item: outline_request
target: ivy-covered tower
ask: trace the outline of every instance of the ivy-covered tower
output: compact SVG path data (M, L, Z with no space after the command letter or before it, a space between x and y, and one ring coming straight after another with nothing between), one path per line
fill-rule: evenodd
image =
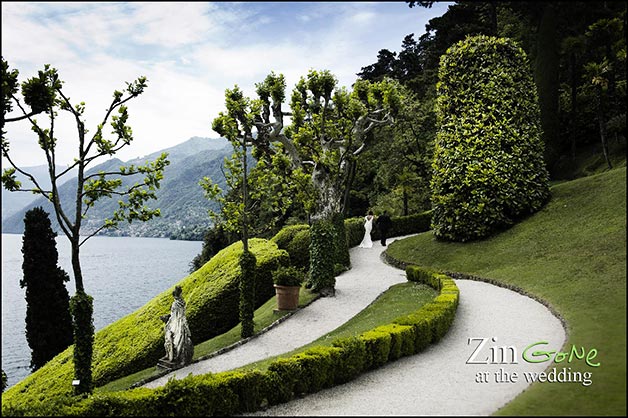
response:
M454 241L466 241L484 238L513 224L519 219L540 209L549 199L549 176L543 159L544 149L537 92L526 53L510 39L481 36L470 36L454 45L441 57L436 106L438 132L436 138L431 185L433 214L432 227L437 238Z

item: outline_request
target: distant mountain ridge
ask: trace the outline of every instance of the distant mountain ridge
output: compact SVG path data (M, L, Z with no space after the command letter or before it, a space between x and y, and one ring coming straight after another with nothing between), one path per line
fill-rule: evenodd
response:
M155 159L164 152L168 152L170 164L165 169L160 189L156 193L158 199L147 202L147 206L161 209L161 216L145 222L122 223L117 229L103 231L102 235L119 236L159 237L202 240L205 232L211 225L208 209L217 209L217 203L208 201L198 183L204 176L208 176L222 187L226 184L221 168L225 156L231 155L233 149L226 139L194 137L178 145L138 158L124 162L116 158L107 161L89 170L89 173L112 169L117 171L121 165L139 165ZM23 233L23 219L27 210L40 205L50 213L54 229L61 232L55 218L51 204L41 196L5 217L5 195L3 190L3 210L2 233ZM87 218L83 221L82 234L88 235L101 225L103 220L112 216L114 210L118 209L117 198L103 198L88 213ZM59 187L63 201L68 205L67 210L72 205L75 186L73 178ZM141 180L140 175L122 179L127 184L131 185Z

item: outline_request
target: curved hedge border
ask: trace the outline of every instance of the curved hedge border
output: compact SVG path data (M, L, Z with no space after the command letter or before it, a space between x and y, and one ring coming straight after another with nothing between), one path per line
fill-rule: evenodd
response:
M285 358L280 358L270 364L267 370L233 371L192 376L179 380L170 380L165 386L154 389L140 388L119 392L95 394L72 403L69 399L50 400L46 413L57 415L135 416L190 415L230 415L254 411L352 380L365 371L374 369L402 357L420 352L430 344L439 341L446 333L454 320L459 298L459 292L454 280L441 273L410 265L406 270L408 280L426 284L439 291L439 296L416 311L393 320L390 324L379 326L356 337L336 339L331 346L317 346Z
M95 386L101 386L120 377L154 366L163 353L163 323L158 316L169 312L172 301L171 287L154 298L141 308L102 329L95 334L93 363L92 368ZM187 318L195 344L227 331L239 322L238 315L239 296L238 285L240 273L239 258L242 251L242 242L237 242L222 250L200 269L178 282L182 287L187 306ZM57 408L50 399L65 398L71 403L73 371L72 360L73 346L71 346L44 366L2 394L2 415L13 415L30 414L34 409L38 409L37 415L58 414ZM279 265L288 264L288 253L267 240L254 238L250 241L250 248L257 260L256 308L275 294L271 274Z

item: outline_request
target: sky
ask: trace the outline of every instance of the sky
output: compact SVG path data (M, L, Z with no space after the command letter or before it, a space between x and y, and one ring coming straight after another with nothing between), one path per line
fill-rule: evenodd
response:
M149 84L143 94L128 103L129 123L133 131L134 141L115 155L125 162L181 143L195 136L213 138L219 137L211 128L212 121L224 108L224 91L237 85L250 97L254 97L255 83L262 81L271 71L285 75L288 97L296 82L311 69L332 71L341 86L350 87L361 68L376 62L379 49L399 52L404 36L413 33L416 40L422 35L429 20L445 13L450 3L436 3L430 8L410 7L404 2L78 2L12 2L2 2L2 55L12 69L19 69L19 82L35 75L46 63L55 68L64 82L63 90L73 103L86 102L86 126L92 135L104 116L115 90L124 90L127 83L146 75ZM25 167L45 164L45 158L27 121L6 124L11 157L18 165ZM75 158L78 144L76 126L66 111L55 123L58 164L67 165ZM48 119L41 115L37 119L42 126ZM9 166L3 158L3 169Z

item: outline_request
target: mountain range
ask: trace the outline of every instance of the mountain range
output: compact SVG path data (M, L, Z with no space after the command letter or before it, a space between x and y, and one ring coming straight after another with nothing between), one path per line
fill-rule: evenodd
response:
M135 159L124 162L116 158L104 162L88 171L88 173L111 170L117 171L121 165L141 165L154 160L164 152L167 152L170 163L164 170L164 177L156 193L157 199L148 201L147 206L160 209L162 215L146 222L121 223L117 229L103 231L101 235L147 237L164 237L176 239L202 240L205 232L212 225L208 213L209 209L218 210L218 204L207 200L198 182L206 175L224 189L225 183L222 167L224 157L231 155L233 149L226 139L194 137L178 145ZM24 229L23 219L26 212L36 206L41 206L49 213L54 229L61 233L51 205L44 197L22 192L9 192L3 189L2 194L2 232L22 234ZM118 198L101 198L89 211L87 217L83 222L82 235L88 235L101 225L104 218L110 218L118 206ZM62 202L66 202L68 210L74 203L75 179L70 179L59 187ZM39 179L47 178L47 166L24 168ZM131 185L142 179L139 175L128 178L123 178L124 184ZM17 176L25 185L29 183L25 178Z

